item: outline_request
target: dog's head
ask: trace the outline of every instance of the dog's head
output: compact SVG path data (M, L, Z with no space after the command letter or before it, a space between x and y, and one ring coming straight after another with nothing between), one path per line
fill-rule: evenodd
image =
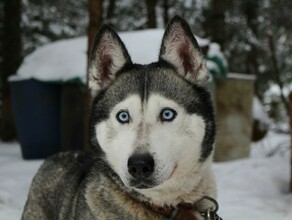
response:
M181 17L174 17L167 27L163 37L158 62L147 65L133 64L129 55L123 43L115 32L109 26L103 26L97 35L93 49L89 69L89 85L93 99L92 104L91 126L92 130L91 139L103 154L105 160L118 175L125 185L145 194L166 187L182 187L185 191L192 190L200 180L200 170L211 158L214 143L215 129L212 106L209 94L205 88L208 76L204 61L199 51L198 45L187 23ZM141 47L148 46L141 43Z

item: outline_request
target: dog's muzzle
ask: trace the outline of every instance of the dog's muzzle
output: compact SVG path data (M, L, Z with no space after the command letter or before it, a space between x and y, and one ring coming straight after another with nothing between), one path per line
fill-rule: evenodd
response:
M153 187L153 181L151 177L154 172L154 167L155 165L153 156L149 154L133 154L128 160L128 171L132 178L130 186L141 189L149 188Z

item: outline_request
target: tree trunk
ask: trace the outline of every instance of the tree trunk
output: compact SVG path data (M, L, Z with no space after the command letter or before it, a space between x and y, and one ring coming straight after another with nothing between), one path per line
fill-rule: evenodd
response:
M62 85L60 95L61 93L61 115L60 119L61 119L60 125L61 135L60 137L61 141L61 151L72 150L79 150L83 149L85 138L84 140L85 130L88 131L83 126L85 125L84 120L84 102L85 98L84 93L84 87L77 84L73 84L67 83Z
M211 3L211 31L212 41L219 43L219 44L223 50L224 49L226 37L224 36L226 36L225 31L226 33L225 22L225 14L227 6L227 0L212 0Z
M269 32L268 35L269 47L271 55L271 59L273 70L272 69L274 76L274 82L279 86L280 90L280 96L283 104L288 115L289 113L289 107L288 102L285 97L283 92L284 84L281 79L280 74L281 76L281 71L279 65L278 59L276 54L277 54L275 45L274 44L274 36L272 32Z
M290 126L290 145L291 149L290 156L290 192L292 192L292 92L290 92L289 97L289 110Z
M89 7L88 5L89 13L89 17L88 36L88 47L87 54L89 58L91 51L95 37L96 34L102 23L103 13L103 1L101 0L89 0Z
M163 0L163 14L164 26L166 26L168 24L169 20L169 0Z
M147 12L147 27L150 28L155 28L157 27L156 16L156 6L157 0L146 0Z
M13 140L16 136L14 121L12 111L10 93L9 85L7 80L9 76L15 74L22 61L22 57L21 30L20 26L21 18L21 0L4 0L4 30L2 42L3 48L3 58L1 80L2 105L1 112L1 123L0 127L1 137L3 141L8 141Z
M116 3L116 1L114 0L110 0L109 3L107 10L106 20L107 19L111 19L113 17L115 9Z
M93 45L97 31L98 31L103 21L103 1L101 0L89 0L88 11L89 9L89 16L88 37L88 45L87 52L88 62L87 62L89 65L90 56ZM89 133L88 129L89 125L90 103L91 98L88 90L87 88L86 90L85 94L84 123L85 127L84 132L85 144L84 148L85 150L89 150L90 149L89 140ZM87 74L87 87L88 89L88 76Z
M242 2L243 13L244 13L246 18L247 24L255 38L258 39L258 17L259 1L248 0ZM251 49L247 54L247 73L258 75L259 73L258 68L259 70L258 57L258 45L255 45L254 42L250 42Z

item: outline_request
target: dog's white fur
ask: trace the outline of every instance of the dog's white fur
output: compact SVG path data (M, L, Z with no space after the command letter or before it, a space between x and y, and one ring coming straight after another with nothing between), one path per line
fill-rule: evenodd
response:
M154 156L155 164L154 177L156 186L149 189L134 189L144 195L157 205L175 205L181 201L185 201L193 202L205 194L214 195L215 191L213 176L210 168L211 156L203 163L199 161L201 153L201 146L205 130L205 123L201 116L194 114L187 114L183 107L171 100L157 94L151 94L147 102L143 104L139 95L131 95L113 108L108 119L96 125L96 135L101 147L105 153L108 162L114 170L120 177L125 185L131 188L130 181L131 177L128 172L127 163L129 158L134 152L149 153ZM159 116L162 109L167 107L172 108L177 112L177 116L173 121L167 122L161 122ZM116 114L121 110L128 110L131 119L129 124L120 124L116 118Z

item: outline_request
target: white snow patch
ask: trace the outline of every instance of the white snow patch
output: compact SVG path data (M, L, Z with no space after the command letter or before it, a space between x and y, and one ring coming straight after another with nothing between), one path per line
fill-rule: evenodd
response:
M264 125L268 125L267 126L271 123L271 121L268 116L265 110L264 111L264 107L258 98L259 97L254 96L253 99L253 106L252 108L253 118L258 120L259 121Z
M200 38L196 36L195 35L196 40L197 40L200 47L204 47L209 45L210 44L210 40L205 38Z
M10 77L10 81L11 80L36 79L42 81L66 81L71 80L75 78L80 78L85 84L86 60L86 42L84 37L75 39L56 41L58 42L51 43L41 47L31 54L24 59L23 63L15 76Z
M239 79L246 80L253 80L253 82L256 78L255 75L250 74L236 73L228 73L227 78Z
M226 66L227 67L228 65L227 61L223 53L222 53L220 45L217 43L210 43L208 52L208 56L211 57L217 57L221 59L219 60L222 60L224 64L224 66Z
M220 70L218 66L215 62L210 60L206 60L206 65L208 70L211 71L213 70L214 71L217 73L220 73ZM212 75L211 73L210 76Z
M19 220L27 197L29 186L31 181L42 161L38 160L32 161L26 161L22 160L20 151L20 147L18 143L7 144L0 142L0 206L0 220Z
M271 97L276 96L280 96L281 92L281 90L278 85L274 84L271 84L268 90L266 90L265 94L263 95L269 99ZM287 97L292 90L292 84L288 84L290 85L285 85L283 89L283 95Z

